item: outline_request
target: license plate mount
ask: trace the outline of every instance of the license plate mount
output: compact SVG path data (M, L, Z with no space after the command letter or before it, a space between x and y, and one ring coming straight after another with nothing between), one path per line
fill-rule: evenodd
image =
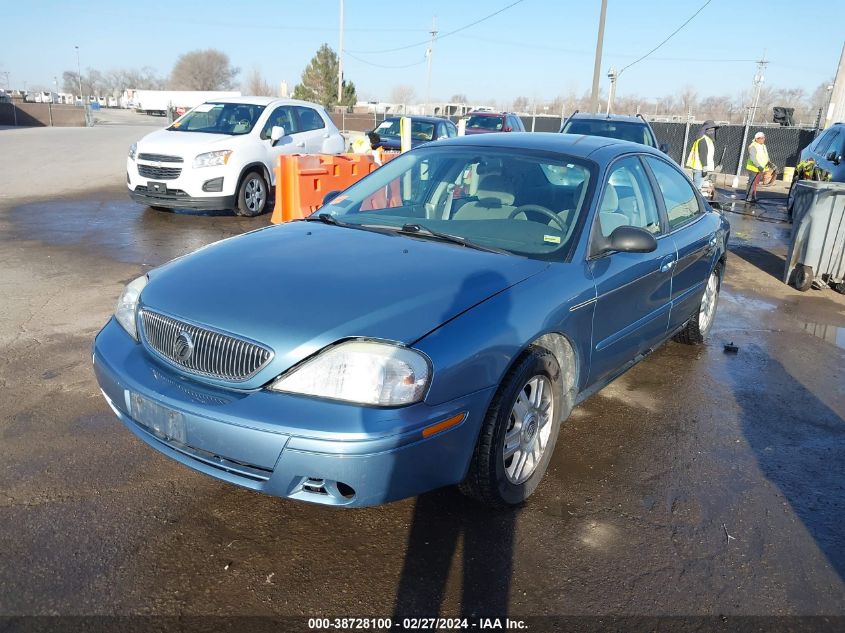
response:
M185 419L183 413L173 410L136 393L130 391L130 414L135 421L158 436L170 441L174 441L183 444L187 444L187 437Z

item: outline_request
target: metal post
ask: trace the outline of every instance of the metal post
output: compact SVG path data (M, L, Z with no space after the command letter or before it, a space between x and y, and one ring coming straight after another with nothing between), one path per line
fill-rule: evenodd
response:
M432 68L432 63L434 44L437 35L436 16L433 16L432 29L430 32L431 38L429 47L426 54L427 58L427 75L426 96L426 100L424 114L428 114L428 110L430 103L431 74Z
M338 104L342 106L343 94L343 58L344 36L344 0L340 0L339 31L338 71Z
M617 82L618 74L612 66L608 72L608 76L610 80L610 85L607 106L607 114L610 115L613 110L613 105L615 94L616 80Z
M531 128L531 132L535 132L536 112L536 94L533 101L532 123Z
M81 70L79 54L79 47L78 45L74 47L76 51L77 60L78 76L78 83L79 95L83 102L83 106L85 107L87 102L83 99L81 79Z
M683 166L686 158L686 152L688 144L689 134L691 115L691 108L688 108L687 119L685 127L685 132L684 139L680 161Z
M746 123L744 128L743 139L741 145L736 173L731 186L736 190L739 186L739 178L742 168L744 155L750 126L750 122L746 118Z
M602 0L600 14L599 26L597 39L591 97L590 107L590 111L594 113L598 111L599 87L599 78L602 56L603 39L604 33L607 4L607 0Z

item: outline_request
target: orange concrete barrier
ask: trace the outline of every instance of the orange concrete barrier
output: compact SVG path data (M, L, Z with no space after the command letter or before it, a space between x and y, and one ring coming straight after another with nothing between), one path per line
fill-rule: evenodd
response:
M371 155L345 154L341 155L280 155L276 168L275 207L270 221L275 224L305 217L318 209L327 193L345 189L373 171L379 166ZM385 162L394 156L384 155Z

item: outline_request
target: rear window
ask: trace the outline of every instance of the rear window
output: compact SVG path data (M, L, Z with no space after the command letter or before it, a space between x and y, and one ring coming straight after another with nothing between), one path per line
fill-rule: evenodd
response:
M499 116L492 116L476 115L469 118L466 125L466 129L480 129L497 131L501 131L503 127L503 117Z
M431 141L434 137L435 124L431 123L412 119L411 128L411 133L412 139L427 141ZM400 137L400 119L393 119L391 120L386 120L379 125L374 131L381 137Z
M656 147L649 129L645 124L631 122L599 119L591 120L575 119L567 122L562 131L564 133L605 137L628 141L652 147Z

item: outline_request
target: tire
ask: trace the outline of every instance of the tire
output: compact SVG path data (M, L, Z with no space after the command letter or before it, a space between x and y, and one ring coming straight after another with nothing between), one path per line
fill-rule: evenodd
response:
M814 276L812 267L800 264L795 267L793 284L796 289L802 292L806 292L812 287Z
M263 175L258 171L250 171L243 178L238 191L235 213L240 216L251 217L257 216L264 212L267 207L269 195L269 187Z
M683 329L674 335L673 339L678 342L689 345L698 345L703 343L711 330L714 321L717 308L721 282L721 267L718 265L711 271L699 309L691 317Z
M156 211L161 212L167 212L172 213L173 209L169 207L156 206L150 205L150 208Z
M505 375L489 407L482 425L466 478L459 486L461 492L488 506L499 508L520 504L534 491L544 475L554 450L561 422L569 414L568 397L564 398L561 385L561 370L553 353L539 348L532 348ZM510 457L505 457L506 439L512 449ZM526 411L520 420L517 413L521 408Z

